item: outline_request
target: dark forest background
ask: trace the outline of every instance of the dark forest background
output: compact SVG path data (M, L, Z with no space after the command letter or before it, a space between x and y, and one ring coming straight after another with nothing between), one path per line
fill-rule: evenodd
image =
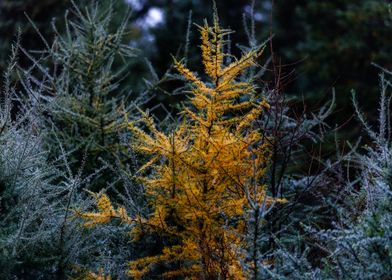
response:
M249 0L217 0L217 5L223 25L237 31L232 37L233 44L247 44L247 37L243 22L244 16L255 13L256 39L261 42L273 34L273 39L269 47L269 54L274 53L274 64L281 69L282 86L287 94L296 98L300 105L303 99L307 99L307 107L316 107L330 97L335 87L337 99L336 112L330 120L331 124L342 126L338 133L345 139L354 139L360 132L352 120L351 90L355 90L358 98L365 107L371 119L378 100L378 70L373 63L389 69L392 63L390 54L392 46L391 25L388 15L388 1L372 0L341 0L315 1L289 0L282 1L256 0L253 8ZM127 2L117 1L116 18L120 21L128 8L132 10L128 35L129 43L142 49L142 56L150 60L158 75L163 75L172 62L171 55L187 56L188 61L198 70L202 67L198 61L198 51L199 39L194 27L190 29L190 43L185 42L189 19L194 23L201 23L204 18L211 19L212 0L133 0ZM62 28L63 11L71 5L69 0L18 1L3 0L0 4L0 71L3 71L7 60L9 45L20 27L22 34L22 46L27 50L42 49L43 44L29 20L33 22L45 38L53 38L52 24L56 24L58 29ZM132 73L128 78L136 80L148 71L144 61L134 62L130 68ZM170 109L180 96L159 95L153 102L162 103Z

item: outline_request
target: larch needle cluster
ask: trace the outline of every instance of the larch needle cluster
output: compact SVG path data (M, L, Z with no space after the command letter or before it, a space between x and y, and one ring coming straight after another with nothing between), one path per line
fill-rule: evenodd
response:
M160 255L144 257L130 262L129 275L138 279L148 275L157 264L165 266L163 276L168 278L180 276L190 279L245 279L241 263L243 259L241 247L243 241L241 237L246 228L243 216L250 200L269 204L273 199L267 196L265 186L261 183L269 161L269 147L261 131L254 126L254 122L269 105L263 98L257 96L255 87L250 80L239 78L248 68L256 65L256 60L263 52L259 49L252 50L225 66L225 59L230 55L224 52L227 36L231 31L220 27L216 14L212 27L206 23L200 27L202 59L209 81L203 81L180 62L175 60L175 66L178 71L192 86L190 104L182 110L182 121L175 130L167 134L158 130L151 116L147 114L137 123L131 122L128 126L134 136L133 146L137 151L151 158L139 171L139 179L146 185L146 193L153 213L147 218L128 216L123 208L114 209L106 195L102 194L97 195L99 213L82 213L86 226L109 222L112 217L120 218L124 223L133 224L132 234L135 240L147 234L157 234L168 240ZM140 124L149 129L149 134L141 128Z

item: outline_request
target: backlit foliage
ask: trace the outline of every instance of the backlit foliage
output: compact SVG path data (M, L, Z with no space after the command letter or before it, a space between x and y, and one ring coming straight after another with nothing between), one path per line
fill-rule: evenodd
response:
M87 221L83 224L87 228L91 228L98 224L104 224L109 222L113 218L119 218L122 222L131 223L131 221L127 214L125 209L122 207L115 209L112 205L107 195L98 193L100 194L91 193L91 194L97 202L96 205L99 211L98 213L81 213L77 212L77 214Z
M89 271L85 273L81 273L81 276L77 278L72 279L75 280L108 280L112 280L111 276L106 276L102 268L100 269L99 269L98 273L91 272Z
M154 213L148 218L136 217L131 219L122 208L115 210L105 195L99 194L97 198L99 212L80 214L86 220L85 226L90 227L96 224L105 223L116 217L122 221L133 225L132 235L135 241L147 234L157 234L167 241L160 255L143 257L130 263L129 275L139 279L150 274L157 264L165 266L163 276L168 277L184 276L190 279L244 279L245 275L240 262L243 258L240 248L243 241L240 234L246 230L243 215L250 199L263 203L270 203L274 200L266 195L266 186L261 183L269 160L269 148L260 130L254 128L253 123L269 105L266 101L256 95L256 90L251 81L238 78L251 66L256 65L256 59L263 53L258 49L252 50L230 64L225 66L225 38L232 31L220 28L216 14L212 28L206 23L200 28L202 59L209 81L205 82L187 68L181 62L175 61L175 67L179 72L192 86L190 102L182 111L182 121L175 130L167 134L158 130L151 116L143 113L143 118L138 122L129 123L129 128L134 136L134 147L138 152L150 156L150 160L139 169L139 178L146 187L146 193ZM145 133L141 126L145 126L151 133Z

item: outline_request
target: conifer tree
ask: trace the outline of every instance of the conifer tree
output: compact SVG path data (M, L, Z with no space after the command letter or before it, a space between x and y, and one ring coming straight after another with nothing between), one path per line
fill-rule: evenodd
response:
M55 28L56 38L50 45L41 33L35 28L47 49L41 52L31 52L18 45L17 49L33 63L26 69L13 60L4 80L5 88L1 95L0 140L0 279L63 279L86 270L97 271L101 267L114 276L120 277L125 270L120 260L114 265L114 260L128 259L129 250L122 250L122 246L127 240L107 229L101 228L97 231L91 231L87 234L71 216L70 209L87 207L89 203L83 189L96 187L103 188L118 181L120 176L126 177L120 172L102 172L100 158L112 165L122 147L119 140L124 114L132 106L119 89L120 80L123 73L119 67L122 58L134 55L134 50L124 43L126 20L114 32L110 20L113 10L96 5L86 7L83 12L75 4L70 19L66 16L66 33L62 34ZM13 88L12 78L18 75L19 83ZM93 177L98 171L101 177ZM95 243L105 238L105 242Z
M166 268L162 275L166 277L187 276L193 279L243 279L245 275L240 262L243 257L239 248L243 242L240 233L244 231L245 223L243 216L250 200L269 204L274 200L267 195L265 185L260 183L265 173L269 159L269 146L263 137L263 133L251 125L269 105L262 97L256 96L256 90L251 80L245 81L238 79L249 67L255 65L263 50L254 49L246 53L239 59L228 65L224 63L225 57L230 55L223 51L226 44L225 38L232 31L220 28L216 12L213 27L208 26L207 22L200 27L202 59L209 82L203 81L188 69L180 61L175 61L175 67L179 72L191 85L190 105L182 110L182 120L175 130L167 134L158 130L152 118L146 112L140 122L130 122L128 126L134 136L134 148L139 152L150 156L150 160L139 169L139 179L146 185L146 195L154 212L148 217L129 217L124 208L115 209L105 194L96 194L99 212L81 213L87 227L108 222L114 217L133 225L132 236L136 240L147 234L156 234L163 237L166 241L161 253L157 255L144 257L130 262L130 275L138 279L149 274L153 269L155 264L165 264ZM146 134L137 123L144 125L152 134ZM140 175L151 169L151 175Z
M124 72L129 64L124 62L135 56L137 51L124 42L128 18L127 16L114 32L111 26L114 8L111 4L107 7L92 3L84 12L74 3L71 19L65 18L66 32L62 34L55 30L56 36L51 46L45 41L46 48L43 52L43 58L37 59L26 51L23 52L37 67L26 70L27 82L25 88L33 105L39 100L43 117L37 125L46 130L47 137L45 142L50 152L51 160L61 156L60 143L65 151L69 153L70 167L74 174L83 166L83 175L89 176L98 172L101 178L92 181L90 187L97 190L106 186L105 178L114 178L107 169L102 172L103 161L112 164L119 160L125 161L126 157L121 158L123 147L120 143L120 136L124 121L124 112L130 112L136 99L130 89L121 88L121 81L128 73Z

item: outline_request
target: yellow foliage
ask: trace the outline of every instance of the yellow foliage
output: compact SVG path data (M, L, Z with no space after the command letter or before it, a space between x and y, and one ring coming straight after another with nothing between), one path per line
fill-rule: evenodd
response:
M126 212L125 208L121 207L115 210L106 194L99 193L97 194L89 192L95 198L97 207L100 212L77 212L77 215L85 220L83 224L84 227L89 228L94 227L95 225L108 223L114 218L119 218L122 223L130 224L132 221Z
M238 81L238 77L248 68L256 64L255 60L262 54L260 50L252 50L225 67L224 38L231 31L221 29L215 14L213 28L206 25L200 27L202 58L206 73L211 81L204 82L188 69L181 62L175 61L175 66L181 75L192 84L191 106L184 108L182 112L184 120L172 133L164 134L157 129L151 117L145 114L141 122L149 129L150 134L146 133L133 122L128 125L135 138L134 148L139 152L152 157L140 170L141 175L145 169L153 169L153 176L139 177L146 187L146 194L155 210L148 219L137 218L133 220L119 210L114 209L104 194L97 197L99 212L82 214L88 227L98 223L106 223L110 218L117 217L128 224L135 220L135 226L132 232L136 241L144 231L155 232L167 237L176 237L177 245L165 247L160 255L144 257L130 262L129 276L140 279L148 274L155 263L171 263L175 269L165 272L163 276L169 278L181 276L191 279L246 279L240 261L243 257L240 249L243 242L241 235L245 229L243 215L248 206L250 198L261 203L284 202L266 196L266 188L261 182L269 160L269 147L262 135L262 131L253 128L252 124L269 105L265 100L256 97L254 86L250 82Z
M106 276L103 270L104 269L100 269L99 273L98 274L91 272L89 272L85 279L88 280L109 280L113 279L109 276Z
M103 268L99 269L98 273L96 273L89 271L83 271L83 273L81 268L75 267L75 271L80 274L78 277L74 278L71 279L76 280L112 280L111 276L109 276L105 274Z

